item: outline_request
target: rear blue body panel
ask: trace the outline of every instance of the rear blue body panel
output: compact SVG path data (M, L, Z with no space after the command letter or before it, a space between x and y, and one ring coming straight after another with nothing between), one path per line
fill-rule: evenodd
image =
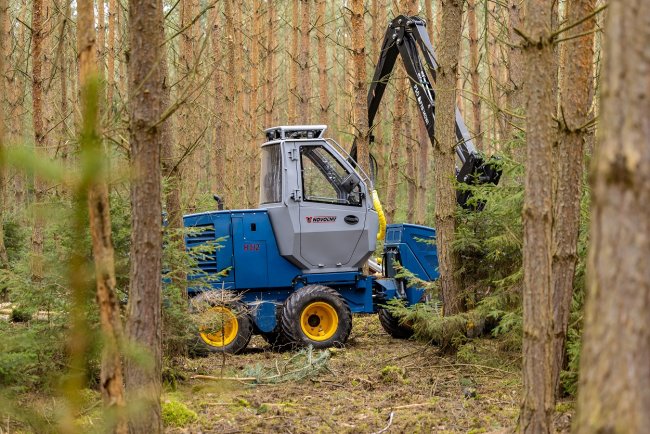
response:
M435 229L423 226L410 224L390 224L387 229L384 246L385 250L396 249L399 253L397 259L401 265L412 273L418 278L425 281L435 281L439 276L438 265L437 248L435 243L436 237ZM408 286L405 291L407 300L410 305L419 302L422 298L424 291L420 288Z

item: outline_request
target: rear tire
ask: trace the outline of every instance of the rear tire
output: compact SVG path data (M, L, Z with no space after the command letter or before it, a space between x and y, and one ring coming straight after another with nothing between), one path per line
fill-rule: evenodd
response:
M379 320L384 330L392 337L398 339L408 339L413 336L414 332L412 327L404 324L400 324L399 319L392 315L388 309L384 308L380 308L379 313L378 311Z
M287 338L294 344L301 346L311 345L315 348L321 349L345 344L351 332L352 324L352 316L348 305L338 292L331 288L321 285L308 285L293 292L285 301L281 321L282 329Z
M243 304L238 302L219 303L211 293L207 292L196 296L192 301L193 310L196 315L200 315L202 320L199 325L197 340L200 346L212 353L229 353L236 354L245 349L251 339L253 328L252 321Z

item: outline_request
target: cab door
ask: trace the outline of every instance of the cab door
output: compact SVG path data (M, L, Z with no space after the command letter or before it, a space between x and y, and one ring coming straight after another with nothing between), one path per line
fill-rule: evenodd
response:
M302 197L300 204L300 240L301 256L316 268L335 268L349 265L354 252L364 231L367 210L366 201L367 192L358 175L322 142L313 142L300 145L300 169Z

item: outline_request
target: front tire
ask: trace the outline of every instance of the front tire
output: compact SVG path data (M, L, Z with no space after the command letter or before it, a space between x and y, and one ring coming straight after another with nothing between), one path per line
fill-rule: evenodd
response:
M213 353L229 353L236 354L245 349L251 339L253 328L252 321L243 304L236 302L221 303L214 299L218 298L206 292L193 299L194 312L199 318L198 342L206 350Z
M348 305L338 292L331 288L321 285L308 285L293 292L285 301L281 321L282 329L287 338L293 343L300 346L306 346L311 345L315 348L321 349L345 344L351 332L352 324L352 316Z

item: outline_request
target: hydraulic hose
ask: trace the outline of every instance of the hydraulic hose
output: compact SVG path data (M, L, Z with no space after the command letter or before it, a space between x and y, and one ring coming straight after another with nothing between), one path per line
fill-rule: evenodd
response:
M378 195L377 191L373 189L371 193L372 197L373 205L378 215L379 225L379 230L377 236L377 240L380 241L384 240L386 229L386 218Z

